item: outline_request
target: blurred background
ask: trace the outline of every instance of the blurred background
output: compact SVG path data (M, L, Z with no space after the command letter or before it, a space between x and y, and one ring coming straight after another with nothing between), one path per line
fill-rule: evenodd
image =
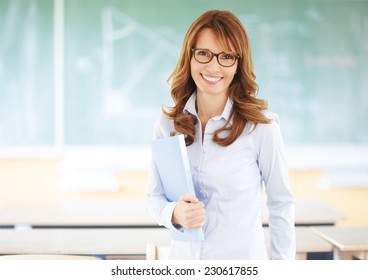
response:
M301 0L259 1L181 0L174 1L164 0L0 0L0 209L37 205L77 205L73 210L97 203L101 214L109 203L122 204L144 199L147 188L151 137L155 121L160 114L162 105L171 105L170 88L166 81L176 64L186 30L199 15L210 9L228 9L235 13L243 23L250 37L254 64L259 88L258 97L268 100L270 109L279 115L290 168L291 186L297 200L318 201L342 214L337 225L368 226L368 1L328 0L315 1Z

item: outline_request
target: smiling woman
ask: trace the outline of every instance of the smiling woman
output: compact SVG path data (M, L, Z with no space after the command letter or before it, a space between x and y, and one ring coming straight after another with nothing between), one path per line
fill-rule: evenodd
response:
M175 186L163 186L155 165L152 163L148 197L148 209L159 224L166 226L177 233L172 237L170 259L268 259L262 225L262 185L264 181L268 200L269 220L271 236L271 258L276 259L292 259L295 255L294 219L294 200L290 190L288 172L284 156L284 149L277 115L267 110L267 102L256 97L257 90L248 36L241 22L229 11L213 10L204 13L192 24L186 34L177 66L170 77L171 85L171 95L174 101L174 106L163 111L155 126L154 139L162 138L184 133L195 194L182 194L178 201L169 202L164 193L164 188L175 188ZM191 230L202 228L205 240L199 242L176 240L183 228Z

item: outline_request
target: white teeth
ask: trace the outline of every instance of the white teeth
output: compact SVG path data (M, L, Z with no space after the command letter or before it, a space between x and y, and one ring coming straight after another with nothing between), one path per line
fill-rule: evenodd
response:
M221 80L223 78L219 77L212 77L202 74L202 77L206 80L212 82L217 82Z

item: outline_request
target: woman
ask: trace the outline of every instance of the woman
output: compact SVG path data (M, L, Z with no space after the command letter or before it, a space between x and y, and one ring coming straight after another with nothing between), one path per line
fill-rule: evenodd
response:
M271 237L271 259L293 259L295 254L294 217L294 202L289 186L288 171L283 152L283 142L280 132L277 115L267 110L267 103L255 96L257 92L248 36L241 22L229 11L212 10L201 15L190 27L185 37L178 63L169 79L171 83L171 93L175 106L164 110L155 127L154 138L160 138L181 134L185 135L187 149L196 195L185 194L176 202L167 202L157 171L153 163L150 179L148 198L148 210L159 223L172 230L178 230L182 227L193 229L203 228L204 241L196 242L171 240L171 259L268 259L262 224L263 184L267 197L267 204L269 211L269 226Z

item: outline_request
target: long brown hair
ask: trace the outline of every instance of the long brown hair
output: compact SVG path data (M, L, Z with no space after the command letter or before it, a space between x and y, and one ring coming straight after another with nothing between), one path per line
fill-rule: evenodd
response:
M164 114L173 120L175 130L185 135L187 146L191 145L194 141L195 137L195 127L197 120L195 116L183 112L186 103L192 94L196 90L196 86L190 74L190 62L192 54L192 49L195 45L199 33L205 28L209 28L213 31L224 48L228 50L234 48L234 51L240 55L237 72L229 87L229 95L233 100L233 106L230 117L227 123L221 128L215 131L213 137L213 141L221 146L227 146L233 143L243 131L248 121L252 122L256 125L259 123L269 123L269 120L263 115L262 110L267 109L267 101L256 98L258 87L255 81L256 77L254 73L249 39L246 31L239 19L232 13L228 11L218 10L212 10L206 12L194 21L188 30L184 39L179 59L177 65L168 79L171 84L171 95L175 105L167 109L162 108ZM229 131L228 135L223 138L219 137L219 133L223 131ZM229 120L233 120L232 124L229 128Z

